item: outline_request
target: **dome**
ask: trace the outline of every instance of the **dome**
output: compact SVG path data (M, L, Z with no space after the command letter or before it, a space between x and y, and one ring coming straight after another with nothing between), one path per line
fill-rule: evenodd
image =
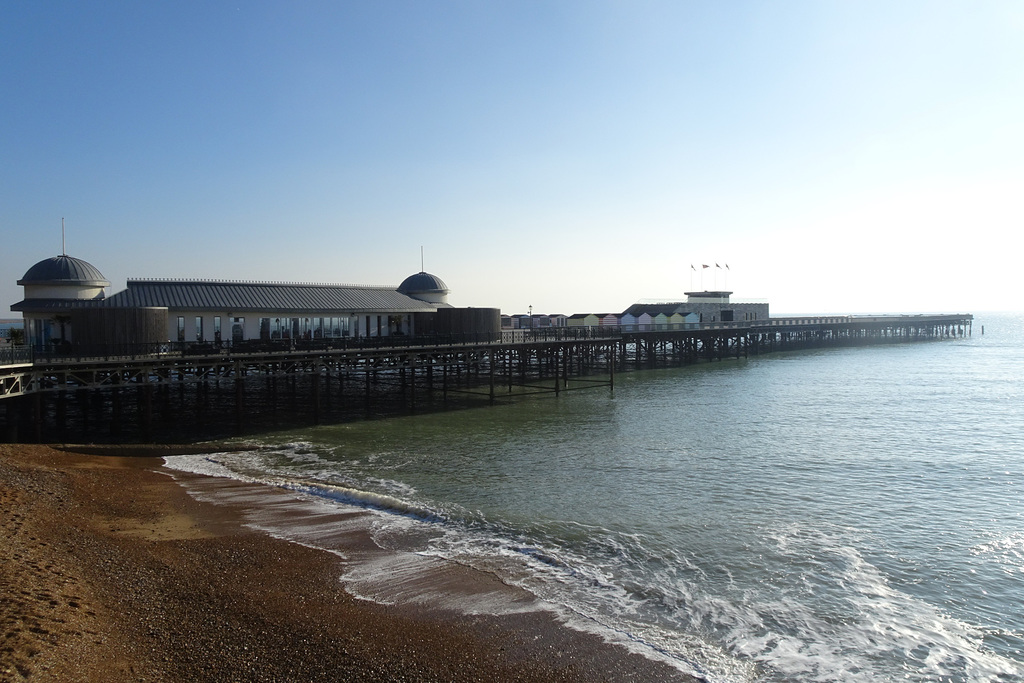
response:
M411 296L415 294L446 294L450 291L442 280L436 276L425 272L421 272L408 277L401 283L397 289L398 292Z
M17 284L22 285L79 285L95 287L108 287L110 283L97 268L85 261L65 255L61 255L40 261L31 267Z

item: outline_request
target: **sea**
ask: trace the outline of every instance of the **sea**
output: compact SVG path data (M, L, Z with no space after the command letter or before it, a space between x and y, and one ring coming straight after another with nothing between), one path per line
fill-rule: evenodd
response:
M971 336L937 341L778 353L679 368L618 373L613 386L523 398L501 405L412 415L270 434L250 451L166 458L170 469L263 484L329 510L360 510L378 547L486 572L533 594L565 623L707 681L1024 681L1024 314L976 314ZM354 580L341 588L373 600L375 593ZM288 538L286 524L269 530Z

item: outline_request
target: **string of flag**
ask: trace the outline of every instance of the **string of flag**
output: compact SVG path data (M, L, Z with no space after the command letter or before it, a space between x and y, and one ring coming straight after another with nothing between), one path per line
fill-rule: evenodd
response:
M691 263L690 289L693 290L693 275L695 272L699 272L701 276L701 289L703 289L703 276L704 270L714 267L716 269L715 274L715 287L717 290L717 271L721 270L730 271L728 263L724 263L724 268L722 264L715 262L714 266L702 263L700 271L698 271L695 264Z

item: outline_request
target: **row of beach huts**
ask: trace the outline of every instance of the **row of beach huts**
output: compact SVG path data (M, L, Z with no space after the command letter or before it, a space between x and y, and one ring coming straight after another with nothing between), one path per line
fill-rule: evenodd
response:
M617 327L625 331L641 331L698 328L701 321L699 313L685 310L685 304L676 302L661 304L634 304L622 313L583 313L566 316L562 314L525 314L501 315L502 329L534 329L576 327Z

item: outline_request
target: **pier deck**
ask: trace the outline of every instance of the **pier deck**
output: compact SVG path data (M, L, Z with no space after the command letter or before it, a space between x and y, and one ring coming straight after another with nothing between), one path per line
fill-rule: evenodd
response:
M675 366L788 350L945 339L971 335L973 315L954 315L792 317L740 323L652 328L576 327L505 331L496 335L456 338L387 337L358 340L315 340L294 346L266 342L220 347L174 344L145 348L79 349L76 355L0 354L0 435L10 441L95 440L133 438L151 441L165 424L189 417L230 423L232 433L241 434L266 424L263 415L290 412L310 424L381 413L442 406L457 398L493 402L506 397L614 385L615 373L640 368Z

